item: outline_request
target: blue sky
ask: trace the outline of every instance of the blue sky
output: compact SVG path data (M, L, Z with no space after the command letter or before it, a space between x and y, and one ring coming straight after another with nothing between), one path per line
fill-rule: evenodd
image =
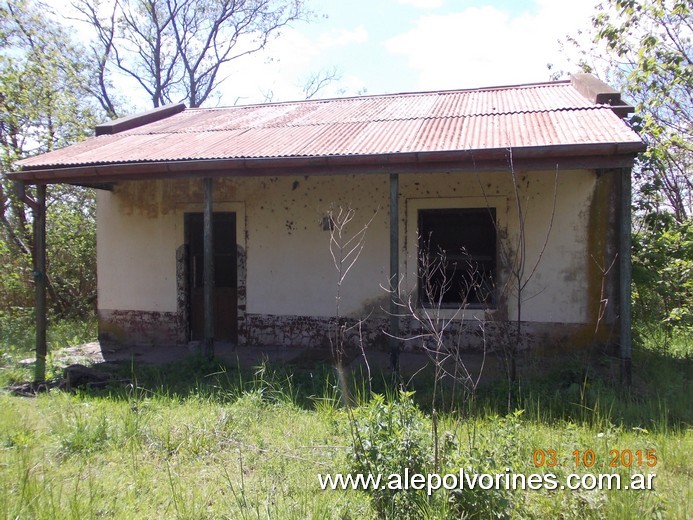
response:
M223 86L222 104L260 102L269 91L275 101L301 98L301 83L311 73L336 67L342 77L322 93L322 97L353 95L365 91L370 94L492 86L544 81L549 79L548 62L564 70L567 65L556 40L588 27L596 0L310 0L311 7L326 18L285 30L280 38L271 44L264 56L255 56L234 65L230 79Z
M320 71L336 69L340 79L322 91L318 97L354 96L361 93L376 94L505 85L546 81L551 76L546 64L552 63L560 70L570 69L560 51L558 40L588 27L598 0L304 0L317 15L312 23L298 23L287 29L261 53L239 59L225 69L228 79L221 85L219 100L208 100L208 104L226 105L258 103L270 98L274 101L303 99L302 87L307 77ZM133 81L119 79L121 89L135 95L137 88ZM134 111L150 108L145 96L135 96ZM68 0L54 0L54 5L66 8ZM85 34L77 27L78 34Z

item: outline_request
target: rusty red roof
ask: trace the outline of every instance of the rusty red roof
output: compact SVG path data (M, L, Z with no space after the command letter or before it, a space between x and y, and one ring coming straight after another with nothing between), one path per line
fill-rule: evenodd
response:
M566 147L572 150L582 146L609 145L613 147L612 153L635 153L643 148L642 141L617 113L622 107L619 95L612 96L616 103L600 103L589 100L575 80L483 89L412 93L215 108L176 109L138 121L137 116L103 126L98 133L105 133L68 147L20 161L23 171L56 170L92 166L115 165L187 161L318 158L438 153L471 152L505 149L545 149L549 147Z

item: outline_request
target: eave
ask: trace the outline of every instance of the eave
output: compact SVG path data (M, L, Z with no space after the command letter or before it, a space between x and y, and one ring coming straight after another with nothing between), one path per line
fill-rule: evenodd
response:
M512 167L518 170L590 169L632 166L635 156L646 148L643 143L612 143L607 144L567 145L503 149L433 152L397 153L370 155L352 155L305 157L215 159L98 164L73 166L57 166L53 168L29 168L7 175L11 178L33 184L70 183L100 187L121 181L206 177L286 176L295 175L335 175L446 172L502 171Z

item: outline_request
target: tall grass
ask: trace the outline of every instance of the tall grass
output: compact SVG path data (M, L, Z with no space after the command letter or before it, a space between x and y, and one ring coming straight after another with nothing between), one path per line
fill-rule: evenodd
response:
M160 366L123 364L120 375L132 383L111 388L69 393L54 391L28 399L0 392L0 518L155 518L369 518L376 513L366 492L319 490L317 473L347 472L353 444L345 408L344 382L330 366L290 367L267 364L242 368L195 357L183 362ZM485 492L458 498L440 494L433 500L412 501L412 516L441 519L475 503L517 518L578 518L689 517L689 479L693 472L689 357L649 348L636 350L634 358L635 385L630 389L621 388L609 375L608 367L585 367L569 362L516 389L516 412L508 414L505 383L489 383L474 398L439 416L439 441L447 447L440 471L452 472L461 467L528 474L552 471L562 478L571 473L617 472L626 478L637 472L656 471L655 491L613 490L609 491L529 490L498 496ZM398 397L384 378L366 382L362 373L347 376L349 403L363 411L357 417L382 417L365 411L371 404L371 388L389 402ZM432 450L430 399L423 374L409 385L417 390L418 450ZM657 467L608 467L610 450L656 450ZM559 462L553 468L534 466L534 450L555 450ZM596 465L590 469L575 466L573 452L589 450L596 454Z
M31 360L35 354L35 332L34 313L33 309L21 308L14 308L9 311L0 310L0 386L5 386L12 383L31 380L33 368L27 364L19 364L20 360ZM59 368L53 360L54 353L64 348L97 340L97 323L95 318L84 320L80 319L68 320L49 317L49 325L47 331L47 337L48 357L47 361L48 369L47 378L59 376Z

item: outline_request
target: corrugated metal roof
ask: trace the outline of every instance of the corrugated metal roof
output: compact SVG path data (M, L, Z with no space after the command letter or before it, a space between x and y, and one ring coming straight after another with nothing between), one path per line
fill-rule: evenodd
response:
M569 82L553 82L542 84L484 89L416 93L230 107L188 109L160 120L112 135L102 135L65 148L19 162L25 170L122 163L217 159L321 157L390 154L410 152L445 152L566 145L641 143L640 137L607 105L594 105Z

